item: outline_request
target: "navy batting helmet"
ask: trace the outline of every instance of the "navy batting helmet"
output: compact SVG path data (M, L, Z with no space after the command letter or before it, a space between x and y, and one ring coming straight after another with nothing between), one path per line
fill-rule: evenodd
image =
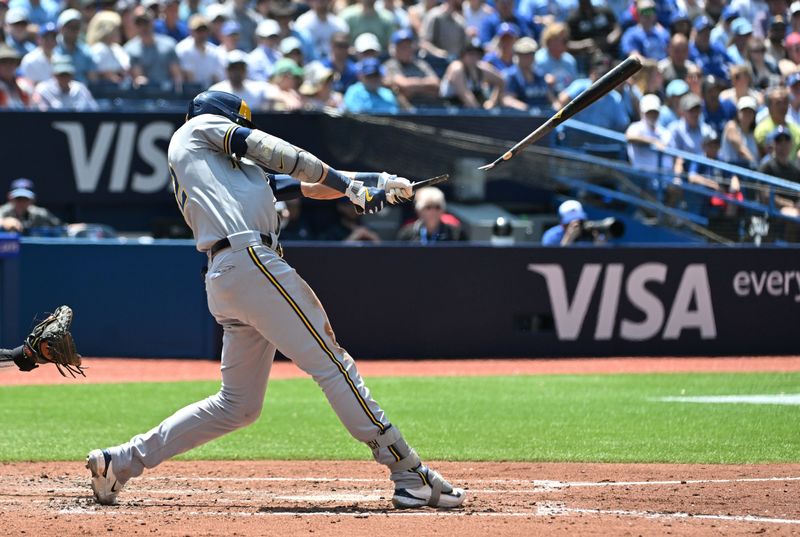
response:
M226 92L218 91L206 91L199 94L190 102L187 114L187 120L202 114L213 114L223 116L240 125L253 129L256 127L252 121L251 110L245 101L237 96Z

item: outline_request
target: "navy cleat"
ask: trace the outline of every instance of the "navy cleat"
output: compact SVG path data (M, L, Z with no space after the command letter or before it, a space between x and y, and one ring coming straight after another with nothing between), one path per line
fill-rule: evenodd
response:
M111 467L111 454L106 450L97 449L92 451L87 455L86 462L86 468L90 470L92 475L91 486L95 497L100 504L105 505L112 505L116 503L116 498L119 491L123 488L123 484L119 483Z

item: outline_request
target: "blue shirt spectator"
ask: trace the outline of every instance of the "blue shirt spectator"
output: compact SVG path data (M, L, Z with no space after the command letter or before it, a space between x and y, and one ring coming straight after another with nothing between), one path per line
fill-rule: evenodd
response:
M622 100L622 96L614 89L602 97L589 108L583 110L573 117L578 120L600 127L623 132L628 126L630 122ZM584 91L598 78L605 73L599 72L591 78L586 78L575 80L563 91L567 99L562 99L562 103L568 102Z
M6 14L5 20L8 30L6 37L6 44L14 48L21 57L36 49L36 45L28 39L27 27L29 19L25 10L18 8L16 9L9 9Z
M689 59L700 67L705 75L713 75L723 80L728 80L727 67L731 62L731 60L724 48L714 44L710 40L710 36L712 25L711 21L705 16L701 16L694 23L695 32L694 41L690 44L689 53Z
M558 209L559 219L559 224L548 229L544 233L542 237L542 246L566 246L577 241L583 242L587 239L582 236L580 222L587 220L587 216L580 202L576 200L569 200L562 202ZM568 228L570 234L565 238Z
M177 42L179 42L189 36L189 29L185 22L177 20L172 28L168 27L165 19L158 19L154 21L154 30L157 34L169 36Z
M681 98L681 108L683 117L671 124L668 128L672 136L675 149L701 155L703 150L702 146L704 137L710 136L714 132L712 128L701 120L702 100L696 95L692 93L688 93Z
M526 19L518 15L514 10L514 0L496 0L495 5L496 11L484 19L480 26L478 36L483 44L487 44L493 39L502 23L508 23L516 25L520 32L520 36L532 37L538 40L540 32L539 26L533 23L532 19Z
M59 15L57 23L60 34L57 39L58 43L54 51L55 56L69 56L75 71L74 79L85 84L89 81L96 78L96 68L89 49L86 45L78 40L81 29L81 13L74 9L67 9Z
M519 0L516 11L519 16L526 20L534 20L534 18L544 18L550 16L555 22L565 22L570 12L579 6L577 0Z
M670 37L669 32L656 21L656 8L653 0L640 0L637 5L639 16L639 24L627 29L622 36L621 45L623 55L627 56L635 52L652 59L659 60L667 56L667 49Z
M513 58L513 46L519 36L519 30L515 25L507 23L502 23L498 28L496 45L495 49L485 55L482 59L496 68L501 73L514 65Z
M368 58L359 63L358 69L360 81L349 87L344 96L344 106L347 111L358 113L396 113L398 109L397 99L391 90L381 85L381 79L383 71L379 61L375 58Z
M61 9L59 3L54 0L11 0L8 5L10 9L19 8L26 12L28 21L34 24L41 26L48 22L55 22Z
M743 18L737 18L731 24L731 33L733 42L727 47L726 51L730 59L731 63L739 65L744 64L747 60L746 56L748 43L753 33L753 29L751 23L747 20Z
M542 35L542 41L544 46L535 53L535 70L538 75L543 77L548 74L555 78L554 89L559 92L563 90L578 77L578 73L576 60L567 50L568 29L564 23L555 23L546 27Z
M330 58L325 58L320 63L326 67L338 72L339 76L334 80L333 89L338 92L344 94L349 87L358 82L358 77L357 64L349 59L345 60L344 67L342 70L338 70Z

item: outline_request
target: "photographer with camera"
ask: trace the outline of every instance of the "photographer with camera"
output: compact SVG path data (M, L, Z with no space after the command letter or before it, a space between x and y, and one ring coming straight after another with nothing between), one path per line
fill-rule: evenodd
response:
M596 221L589 221L581 203L576 200L567 200L560 205L558 211L560 224L552 227L545 231L542 237L542 246L566 246L576 243L584 243L601 244L605 243L608 237L621 237L624 233L624 223L611 217Z

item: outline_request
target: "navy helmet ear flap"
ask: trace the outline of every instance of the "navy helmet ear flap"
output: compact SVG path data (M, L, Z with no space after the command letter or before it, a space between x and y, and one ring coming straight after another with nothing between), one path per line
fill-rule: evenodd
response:
M218 91L206 91L197 95L189 104L187 115L187 120L202 114L211 114L220 115L242 126L253 129L256 127L252 120L250 108L244 100L237 96L226 92Z

